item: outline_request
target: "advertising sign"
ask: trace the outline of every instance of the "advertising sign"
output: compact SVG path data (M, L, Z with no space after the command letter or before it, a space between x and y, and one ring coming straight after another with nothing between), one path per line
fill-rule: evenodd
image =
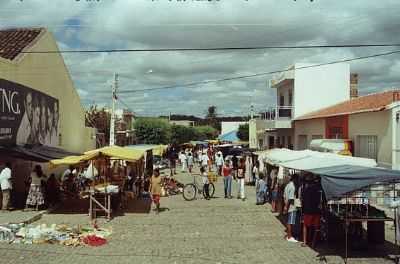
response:
M59 103L57 99L20 84L9 81L4 79L0 79L0 146L19 144L19 145L30 144L39 144L51 146L58 146Z

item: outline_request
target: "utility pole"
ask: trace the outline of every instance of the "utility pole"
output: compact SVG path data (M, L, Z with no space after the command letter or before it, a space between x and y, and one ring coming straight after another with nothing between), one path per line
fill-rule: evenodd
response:
M114 85L112 85L112 107L111 114L110 133L110 139L109 144L110 146L114 146L115 144L115 102L117 98L118 80L118 75L116 72L114 75Z

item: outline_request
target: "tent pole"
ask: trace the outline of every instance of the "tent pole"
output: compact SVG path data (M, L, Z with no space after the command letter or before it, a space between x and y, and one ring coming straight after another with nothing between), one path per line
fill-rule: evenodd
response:
M394 207L393 209L394 215L394 219L395 235L395 243L396 247L398 247L397 232L397 220L398 222L397 215L397 207ZM395 201L396 193L395 194L396 188L395 190L396 186L394 182L393 185L393 201ZM397 254L395 257L395 263L399 263L399 258Z
M347 264L348 256L348 209L347 211L348 207L348 197L346 194L346 200L345 217L345 263Z

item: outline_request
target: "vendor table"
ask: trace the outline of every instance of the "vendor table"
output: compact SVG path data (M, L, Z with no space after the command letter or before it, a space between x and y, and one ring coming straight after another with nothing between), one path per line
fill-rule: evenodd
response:
M96 212L99 211L104 212L106 215L107 220L111 220L112 207L111 206L111 197L114 195L119 195L115 193L104 193L91 191L89 194L89 198L90 202L89 207L89 216L91 220L95 218L96 218Z

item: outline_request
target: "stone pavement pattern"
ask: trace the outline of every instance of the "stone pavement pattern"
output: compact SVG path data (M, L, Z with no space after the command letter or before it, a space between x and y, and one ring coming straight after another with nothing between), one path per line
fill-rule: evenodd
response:
M221 178L216 185L216 198L209 201L202 199L189 202L183 200L181 195L161 199L162 206L169 209L157 215L153 212L146 214L127 214L115 218L109 223L99 223L105 227L112 227L113 233L107 245L97 248L82 247L73 248L56 245L34 245L0 244L0 264L13 263L54 263L67 264L94 263L98 264L105 263L219 263L321 263L316 252L308 248L301 247L299 243L290 243L283 239L284 233L284 228L278 220L271 214L268 206L256 206L254 187L247 187L246 191L249 199L245 201L234 199L224 199ZM51 214L43 216L37 223L58 224L65 223L72 225L88 223L88 216L84 214ZM382 259L358 259L348 263L384 263ZM329 257L327 263L343 263L342 259L338 257ZM186 182L191 180L190 176L178 175L179 180Z

